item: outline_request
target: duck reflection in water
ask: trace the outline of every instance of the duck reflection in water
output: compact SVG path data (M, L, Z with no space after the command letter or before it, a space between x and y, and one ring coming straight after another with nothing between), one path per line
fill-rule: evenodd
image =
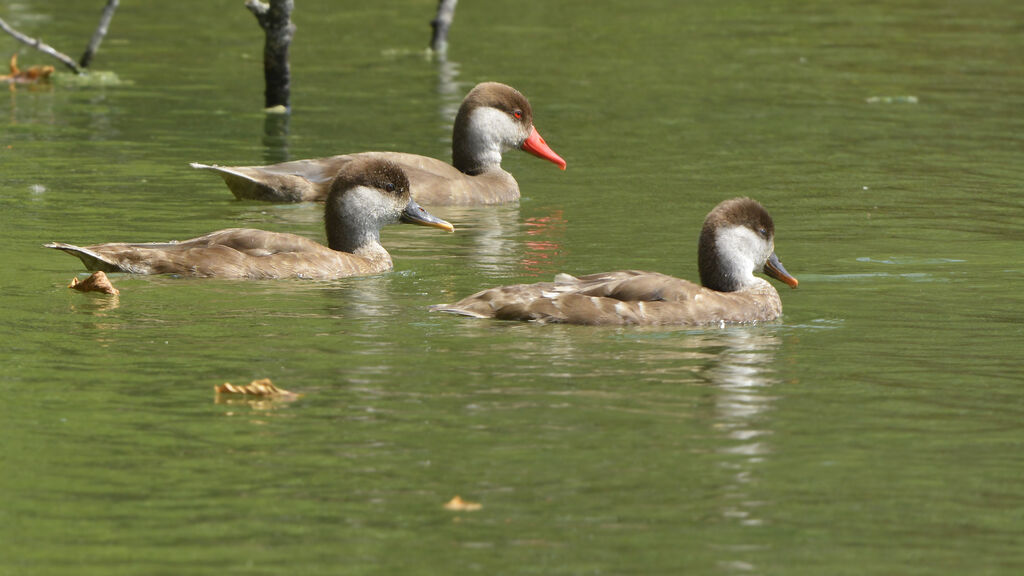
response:
M780 339L775 328L766 326L750 328L731 328L706 335L700 346L720 349L699 374L716 390L712 419L716 438L717 464L726 472L726 479L720 487L720 513L724 520L748 527L761 526L764 522L763 517L773 504L757 495L757 470L773 453L767 438L772 434L770 414L780 398L770 390L780 382L775 370L776 354L780 346ZM724 568L754 569L755 565L750 553L754 546L740 542L722 549L727 555L718 562Z

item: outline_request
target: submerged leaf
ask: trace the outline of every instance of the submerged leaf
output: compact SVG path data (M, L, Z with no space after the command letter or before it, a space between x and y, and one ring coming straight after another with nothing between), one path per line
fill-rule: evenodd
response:
M99 292L112 295L118 295L120 290L116 289L103 271L97 271L84 280L80 281L76 276L67 287L84 292Z
M132 82L120 79L114 71L96 70L91 70L86 74L75 74L57 73L53 75L51 79L54 84L78 87L97 87L130 85Z

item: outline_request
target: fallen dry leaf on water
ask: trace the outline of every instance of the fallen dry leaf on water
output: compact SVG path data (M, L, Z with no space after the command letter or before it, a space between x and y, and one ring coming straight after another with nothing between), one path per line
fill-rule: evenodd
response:
M482 505L477 502L471 502L463 500L458 494L455 497L444 505L444 509L455 511L476 511L482 509Z
M4 81L12 83L31 83L48 78L54 71L54 66L33 66L25 70L21 70L17 64L17 53L11 56L10 65L11 74L7 75L0 75L0 81Z
M233 394L262 397L298 397L298 394L277 387L267 378L256 380L247 385L233 385L229 383L225 383L215 387L216 394Z
M119 295L119 290L115 288L109 279L103 271L97 271L84 280L80 281L76 276L67 287L84 292L101 292L106 294Z

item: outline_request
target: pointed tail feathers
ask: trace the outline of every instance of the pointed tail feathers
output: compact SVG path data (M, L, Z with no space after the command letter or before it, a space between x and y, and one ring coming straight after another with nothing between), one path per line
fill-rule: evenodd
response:
M115 272L120 272L124 271L114 262L108 259L102 255L89 249L70 244L58 242L53 242L42 245L45 247L56 249L63 251L79 258L88 270L92 271Z
M429 310L433 312L442 312L449 313L476 318L489 318L493 317L493 313L488 314L478 312L467 307L462 307L458 306L463 302L458 302L460 303L429 305Z
M224 167L217 165L213 165L205 164L197 162L190 163L190 167L201 170L210 170L221 173L238 174L238 173L233 171L230 167Z
M236 168L205 164L194 162L189 165L195 169L212 171L219 174L237 199L245 199L278 202L300 202L304 200L304 190L296 187L296 182L305 182L302 178L287 174L264 173L258 178L248 171L252 168Z
M241 179L247 182L253 182L254 180L251 176L241 171L231 167L227 167L216 165L212 165L195 162L191 162L190 166L195 169L202 170L207 170L215 172L221 175L227 183L231 184L231 179Z

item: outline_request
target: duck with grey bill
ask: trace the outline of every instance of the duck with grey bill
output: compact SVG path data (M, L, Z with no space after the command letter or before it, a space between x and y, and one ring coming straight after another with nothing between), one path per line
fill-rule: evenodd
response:
M322 201L326 198L331 178L341 169L358 159L375 158L390 160L402 167L410 181L413 196L419 203L427 205L479 205L505 203L518 200L520 196L518 182L500 166L503 153L513 149L520 149L557 165L564 170L567 163L548 146L533 124L533 113L529 102L520 92L509 86L494 82L477 84L465 97L455 119L452 136L452 164L421 155L397 152L365 152L261 166L241 166L233 167L192 163L192 167L219 173L236 198L278 202Z
M774 225L769 213L757 202L748 198L736 198L719 203L706 217L699 239L698 264L702 285L659 273L632 270L601 273L578 277L559 273L553 282L496 287L479 292L452 304L434 305L431 309L479 318L593 325L717 325L727 323L747 323L772 320L781 316L782 306L778 292L769 282L754 275L757 269L795 289L799 283L782 265L774 251Z
M250 229L226 229L188 240L162 243L109 243L82 247L56 242L44 246L61 250L78 257L89 270L141 274L174 274L183 276L262 279L285 278L331 279L384 272L392 268L392 259L380 243L380 229L387 224L404 222L433 227L452 232L454 226L422 209L411 197L408 180L400 167L394 163L375 158L364 158L350 164L333 179L325 205L326 246L298 235Z

